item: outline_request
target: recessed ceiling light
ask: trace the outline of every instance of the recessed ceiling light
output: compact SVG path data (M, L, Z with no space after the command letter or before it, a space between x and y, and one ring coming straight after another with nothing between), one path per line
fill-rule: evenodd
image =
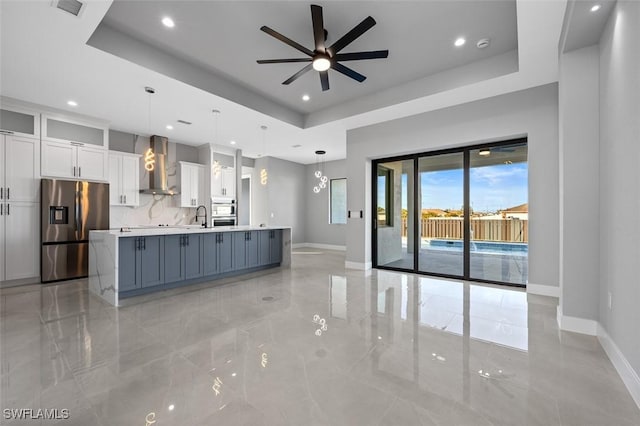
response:
M173 128L173 126L171 125L167 125L166 128L168 130L172 130Z
M310 96L308 94L304 94L302 97L302 100L306 102L310 100Z
M70 101L67 101L67 103L69 106L76 107L78 106L77 102L72 100L68 100Z
M169 17L164 17L162 20L163 25L164 25L169 28L173 28L175 25L174 21Z
M175 407L174 404L172 404L168 406L168 410L171 411L173 411Z
M463 38L461 37L457 39L456 39L454 43L455 46L458 47L463 46L466 42L467 41Z
M479 151L479 155L482 156L489 156L491 152L490 151L489 149L483 149Z
M592 6L590 10L591 12L595 12L599 10L601 7L601 5L597 4L593 6Z
M231 145L235 145L236 143L236 141L232 140L230 142Z

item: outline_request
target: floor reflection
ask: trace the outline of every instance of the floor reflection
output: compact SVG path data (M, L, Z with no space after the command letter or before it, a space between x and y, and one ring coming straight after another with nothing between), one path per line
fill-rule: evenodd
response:
M528 296L522 291L387 271L363 272L344 269L344 254L325 251L314 256L293 256L293 267L215 287L211 284L131 299L130 305L117 309L90 295L84 281L56 285L0 290L0 408L69 408L70 424L123 425L152 423L156 425L267 424L385 425L389 424L484 425L509 424L552 425L614 424L640 425L640 413L595 338L558 331L555 319L556 299Z

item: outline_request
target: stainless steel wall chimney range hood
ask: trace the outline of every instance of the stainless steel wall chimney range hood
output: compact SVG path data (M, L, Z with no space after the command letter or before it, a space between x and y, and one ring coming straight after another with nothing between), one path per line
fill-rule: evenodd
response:
M159 195L178 195L177 191L169 189L167 175L168 138L154 135L150 139L150 147L143 156L144 172L148 173L149 177L149 188L140 190L141 193Z

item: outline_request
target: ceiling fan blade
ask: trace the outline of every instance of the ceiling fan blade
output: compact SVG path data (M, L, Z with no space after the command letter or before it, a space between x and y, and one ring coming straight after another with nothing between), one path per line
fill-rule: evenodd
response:
M333 62L331 67L335 70L359 82L363 82L366 78L367 77L337 62Z
M317 5L311 5L311 9L313 28L315 46L315 50L319 52L325 52L325 39L323 17L322 7Z
M377 51L373 51L359 52L339 54L335 55L334 59L338 61L346 61L363 60L384 58L388 58L388 50L381 50Z
M309 56L313 56L314 54L313 52L305 47L272 29L266 26L262 26L260 29L264 32L292 47Z
M269 64L288 63L309 62L313 61L312 60L311 58L292 58L290 59L275 59L257 60L258 65L259 64Z
M284 85L288 85L310 70L312 69L312 64L310 63L282 83Z
M328 71L323 71L319 72L322 89L322 91L326 91L329 90L329 82Z
M370 15L341 38L334 43L329 49L334 55L336 54L363 34L376 24L376 22Z

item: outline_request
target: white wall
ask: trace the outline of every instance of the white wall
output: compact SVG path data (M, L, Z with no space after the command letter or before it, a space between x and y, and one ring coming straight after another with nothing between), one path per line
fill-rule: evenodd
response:
M251 204L252 225L257 226L261 224L284 226L292 226L292 243L297 244L306 242L306 210L305 203L308 189L306 185L306 166L300 164L271 157L256 158L252 176ZM260 185L260 171L265 167L268 174L267 185Z
M560 302L564 316L598 320L599 278L599 165L599 82L599 51L596 45L562 54L560 58L559 102L559 132L560 222Z
M329 224L329 184L325 189L318 193L314 193L313 190L317 180L314 175L316 168L315 163L306 166L306 184L305 188L306 196L306 243L330 245L344 247L345 245L345 236L346 224ZM346 178L346 160L338 160L324 163L324 174L330 179Z
M630 1L618 1L600 41L600 297L600 322L637 374L640 374L640 333L637 328L640 323L640 286L638 282L638 260L640 256L640 228L638 224L640 192L640 86L640 2ZM608 306L608 292L612 293L612 310Z
M556 83L518 92L352 130L347 133L348 210L365 210L365 219L349 219L347 229L347 266L366 266L371 260L371 159L473 144L485 141L502 140L527 135L529 143L529 283L558 287L559 279L559 240L558 143L558 89Z

